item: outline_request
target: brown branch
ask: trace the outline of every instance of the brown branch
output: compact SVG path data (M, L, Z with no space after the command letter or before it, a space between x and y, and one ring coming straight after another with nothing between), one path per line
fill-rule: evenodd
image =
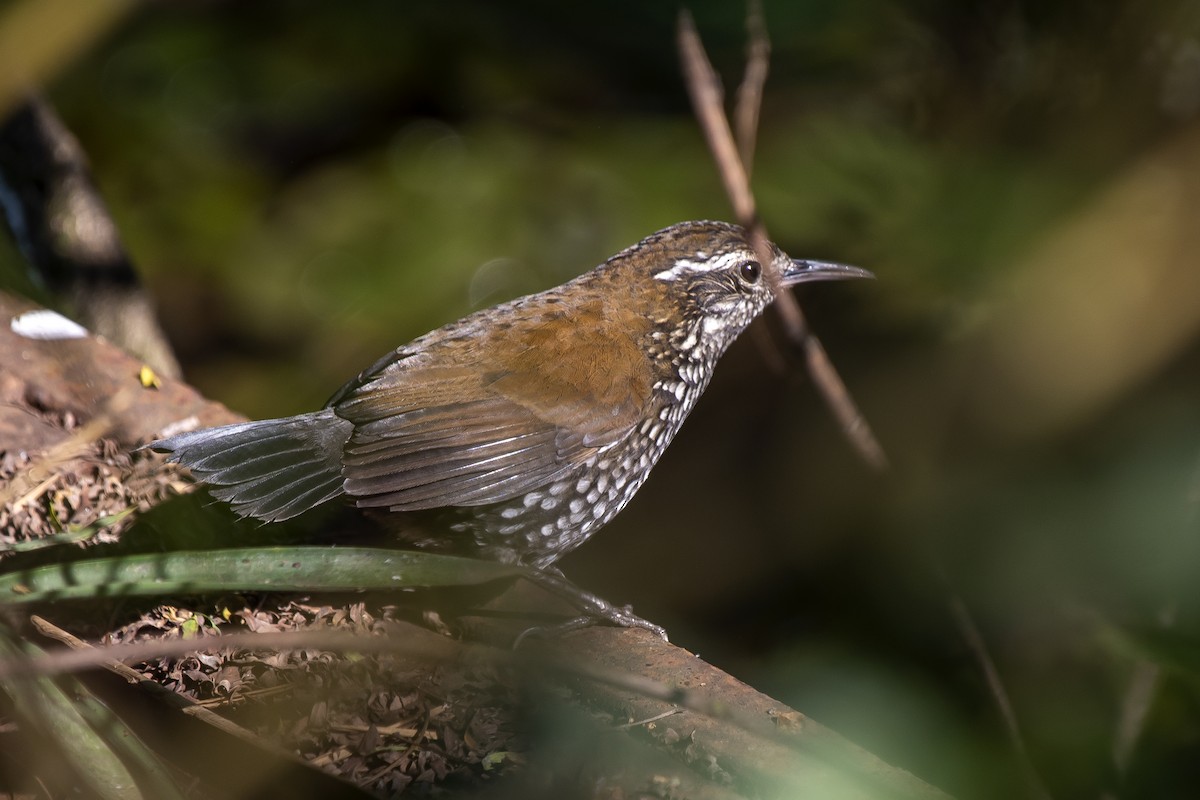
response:
M771 45L767 33L760 0L750 0L747 15L747 29L748 39L746 67L742 82L737 92L734 116L741 161L748 176L752 173L755 148L764 87L768 76Z
M144 443L172 425L193 417L192 427L222 424L245 420L223 406L205 398L188 385L176 380L164 380L158 389L149 389L138 379L142 363L105 340L91 336L54 340L28 338L13 330L12 320L35 307L30 302L0 292L0 374L6 379L0 383L0 399L7 407L0 406L0 450L22 450L41 453L68 437L66 432L59 429L41 431L38 420L16 408L23 398L35 398L37 407L60 414L68 413L82 424L106 415L109 419L109 436L126 448Z
M325 630L274 633L240 632L199 639L164 639L48 653L35 659L0 662L0 678L61 674L122 661L139 661L216 649L279 650L312 649L369 654L395 654L430 662L473 660L550 676L571 685L584 705L619 718L659 723L669 715L676 734L666 742L689 738L693 757L700 752L741 783L797 788L856 786L855 797L887 796L917 800L946 800L945 794L886 764L813 721L759 693L678 648L671 648L657 665L647 664L642 646L670 648L646 631L593 629L514 652L484 645L456 642L409 624L391 621L389 636L365 636ZM680 675L687 675L687 686L677 683Z
M679 16L678 40L684 78L697 116L738 222L746 229L761 263L765 265L773 263L765 227L759 217L746 169L739 155L728 119L723 109L723 94L719 80L706 54L690 14L684 9ZM845 434L867 463L878 470L887 466L886 455L840 378L816 336L809 329L796 299L779 285L779 275L770 270L766 273L774 284L776 299L774 305L780 315L787 335L804 352L808 368L821 394L839 422Z

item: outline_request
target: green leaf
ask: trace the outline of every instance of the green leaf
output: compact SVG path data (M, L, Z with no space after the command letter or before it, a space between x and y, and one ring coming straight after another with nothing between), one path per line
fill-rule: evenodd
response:
M489 772L511 763L515 762L520 763L522 759L521 754L516 754L510 751L496 751L486 755L481 761L481 765L485 772Z
M12 679L0 681L0 686L9 697L22 724L38 730L50 741L56 745L77 774L97 796L109 800L139 800L143 797L129 771L114 751L113 747L86 719L78 702L74 700L54 681L44 676L31 679ZM32 645L20 645L4 629L0 629L0 655L7 659L41 655L42 651ZM91 697L85 688L71 678L64 682L77 697ZM120 733L132 736L110 713L106 723L122 728ZM100 701L90 698L97 706Z
M1115 649L1156 664L1162 667L1200 677L1200 639L1182 632L1160 628L1114 628L1102 631Z
M119 522L132 513L135 509L131 507L114 514L105 516L86 526L71 526L55 534L31 540L9 543L0 543L0 553L7 552L27 552L57 546L75 544L90 539L103 530Z
M176 552L103 558L58 564L0 574L0 602L23 603L61 599L245 591L344 591L470 585L522 575L521 568L488 561L428 553L369 548L340 548L295 546Z

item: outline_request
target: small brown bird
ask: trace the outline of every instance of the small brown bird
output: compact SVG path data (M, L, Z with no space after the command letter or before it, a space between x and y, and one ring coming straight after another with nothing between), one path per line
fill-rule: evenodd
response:
M360 508L389 510L421 519L406 541L417 547L545 568L611 521L639 489L708 384L719 356L774 298L765 270L776 270L784 287L808 281L872 277L864 270L839 264L791 259L773 245L774 263L763 268L742 228L719 222L685 222L661 230L569 283L477 312L420 337L385 356L338 391L322 410L285 418L243 423L182 434L149 445L187 467L240 515L271 521L287 519L344 494Z

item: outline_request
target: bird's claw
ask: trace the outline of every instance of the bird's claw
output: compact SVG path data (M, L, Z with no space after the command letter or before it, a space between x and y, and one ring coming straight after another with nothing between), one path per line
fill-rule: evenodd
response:
M623 628L640 628L649 631L665 642L670 642L665 628L650 622L634 614L629 606L617 607L601 602L594 607L587 609L589 613L554 625L533 626L520 633L513 642L512 649L517 649L527 639L533 637L555 637L574 631L604 623Z

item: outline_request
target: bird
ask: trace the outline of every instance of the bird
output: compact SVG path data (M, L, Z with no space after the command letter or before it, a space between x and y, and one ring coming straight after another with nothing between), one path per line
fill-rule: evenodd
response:
M833 262L793 259L771 243L772 264L762 265L744 228L720 221L691 221L664 228L560 286L472 313L392 350L337 391L322 409L284 418L253 421L182 433L146 445L186 468L239 515L269 522L284 520L340 497L363 510L410 523L396 525L403 544L417 549L483 558L545 570L613 519L638 491L710 382L718 360L744 329L773 301L776 289L806 282L874 277L864 269Z

